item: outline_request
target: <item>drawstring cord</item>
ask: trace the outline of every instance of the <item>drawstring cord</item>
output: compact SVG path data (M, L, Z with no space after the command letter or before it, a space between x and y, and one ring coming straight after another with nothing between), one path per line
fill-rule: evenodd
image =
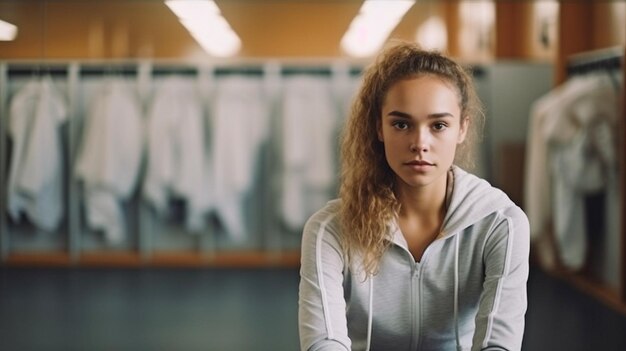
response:
M454 278L454 311L455 333L457 350L461 351L462 349L460 342L459 333L458 311L459 279L459 237L458 233L455 237L455 255Z
M370 351L371 341L372 327L373 305L373 276L370 276L369 281L369 298L368 319L367 337L366 346L366 351Z

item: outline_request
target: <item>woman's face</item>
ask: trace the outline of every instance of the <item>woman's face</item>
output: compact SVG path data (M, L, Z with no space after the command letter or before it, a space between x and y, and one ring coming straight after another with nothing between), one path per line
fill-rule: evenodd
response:
M467 129L467 119L461 120L459 98L455 87L434 75L423 75L418 77L399 81L390 87L383 102L382 113L378 129L378 139L383 142L387 162L395 174L399 184L405 184L411 187L423 187L445 178L447 171L453 163L457 145L464 140Z

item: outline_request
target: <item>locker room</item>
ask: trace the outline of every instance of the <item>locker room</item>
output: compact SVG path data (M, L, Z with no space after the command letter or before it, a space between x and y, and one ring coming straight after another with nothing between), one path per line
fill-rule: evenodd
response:
M503 192L528 217L528 277L523 287L527 300L516 350L626 350L626 99L624 57L626 50L626 1L493 0L166 0L0 0L0 350L319 350L396 350L376 343L378 322L364 347L348 325L347 342L332 333L328 319L321 334L310 340L302 317L305 253L302 239L310 217L340 195L342 184L342 140L366 75L381 50L402 40L450 57L469 73L486 118L472 147L473 165L464 170ZM458 339L457 349L510 349L504 347ZM426 342L413 342L411 350L431 349Z

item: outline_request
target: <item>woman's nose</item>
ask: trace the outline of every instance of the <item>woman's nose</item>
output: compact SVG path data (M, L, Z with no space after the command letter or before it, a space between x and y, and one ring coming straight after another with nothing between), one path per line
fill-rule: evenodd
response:
M428 133L424 131L417 131L413 137L410 146L410 150L412 153L423 152L428 152L429 147L428 146Z

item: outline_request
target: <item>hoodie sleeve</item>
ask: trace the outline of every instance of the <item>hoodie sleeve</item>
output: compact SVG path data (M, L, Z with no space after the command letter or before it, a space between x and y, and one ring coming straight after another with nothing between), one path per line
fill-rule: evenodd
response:
M303 232L299 293L299 331L302 350L349 351L351 347L351 342L348 336L346 314L346 305L343 288L343 273L344 261L341 248L330 223L335 216L324 211L316 213L306 224Z
M498 221L487 237L483 254L485 280L480 298L479 307L475 322L476 326L473 341L472 350L520 350L524 331L524 318L527 306L527 295L526 286L529 269L528 259L529 253L529 225L526 215L517 207L511 207L502 211L502 220Z

